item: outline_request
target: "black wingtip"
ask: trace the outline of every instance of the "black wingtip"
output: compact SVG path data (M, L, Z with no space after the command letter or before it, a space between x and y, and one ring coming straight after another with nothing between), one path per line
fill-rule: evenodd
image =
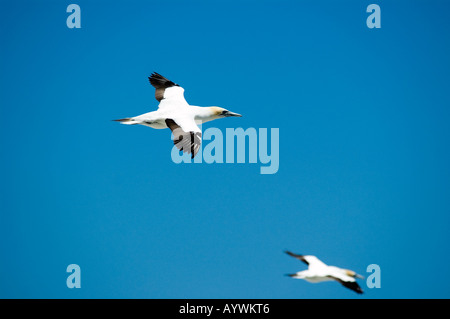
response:
M153 72L148 78L149 81L151 85L152 85L156 88L164 88L162 89L168 88L174 86L179 86L179 85L170 80L166 78L160 74L156 72Z
M363 290L361 288L358 284L357 282L344 282L340 281L342 285L359 294L363 294Z
M301 256L303 255L296 254L290 251L286 250L284 252L289 255L293 257L296 257Z

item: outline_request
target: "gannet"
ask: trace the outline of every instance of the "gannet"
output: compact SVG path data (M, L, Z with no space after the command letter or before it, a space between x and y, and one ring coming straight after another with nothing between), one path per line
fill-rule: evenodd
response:
M319 260L316 256L308 255L300 255L287 251L284 252L297 259L302 261L308 265L308 269L294 274L287 274L287 276L298 279L303 279L311 283L315 283L334 280L340 283L344 286L360 294L364 293L354 278L365 278L351 270L344 269L333 266L329 266Z
M216 106L204 107L189 105L184 97L184 89L177 84L157 73L153 72L148 78L150 83L155 89L155 98L159 102L158 110L133 117L125 118L114 120L122 124L133 125L138 124L158 129L170 128L174 136L173 144L181 151L191 154L191 158L194 158L200 147L202 134L198 124L225 117L241 117L241 115Z

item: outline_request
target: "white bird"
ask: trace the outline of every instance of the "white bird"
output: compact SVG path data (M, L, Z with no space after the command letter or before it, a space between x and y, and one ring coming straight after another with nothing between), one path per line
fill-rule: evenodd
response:
M181 151L191 154L192 159L196 155L200 147L202 134L198 124L225 117L241 117L241 115L216 106L204 107L189 105L184 97L184 89L178 85L159 74L155 72L148 78L151 85L156 88L155 96L159 103L158 110L133 117L114 120L128 125L138 124L158 129L170 128L174 136L174 145Z
M287 276L298 279L303 279L311 283L317 283L327 281L336 281L340 283L344 286L362 295L363 291L357 283L355 278L365 278L351 270L339 268L334 266L329 266L319 260L316 256L308 255L300 255L287 251L284 252L297 259L302 261L308 265L308 269L294 274L288 274Z

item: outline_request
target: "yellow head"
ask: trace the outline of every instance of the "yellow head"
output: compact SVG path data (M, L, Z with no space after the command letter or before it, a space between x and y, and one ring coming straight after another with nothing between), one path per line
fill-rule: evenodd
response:
M346 275L350 276L350 277L363 279L364 277L351 270L349 270L345 269L345 271Z
M210 107L210 109L215 117L219 118L226 117L243 117L240 114L232 112L220 107L214 106L212 107Z

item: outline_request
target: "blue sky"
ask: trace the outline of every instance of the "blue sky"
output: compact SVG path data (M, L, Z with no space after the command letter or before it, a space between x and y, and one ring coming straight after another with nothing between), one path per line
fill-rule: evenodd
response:
M1 177L0 207L0 298L437 298L450 298L450 277L442 275L450 261L448 252L450 200L450 119L448 87L450 77L449 4L445 1L377 1L381 8L381 29L368 29L366 8L371 1L153 1L76 1L81 8L81 30L66 27L68 1L3 1L0 16L0 112ZM156 110L157 102L147 77L155 70L184 87L187 101L196 105L219 105L245 116L206 123L206 128L280 128L280 170L274 175L260 175L260 164L173 164L171 157L170 131L118 124L110 120ZM355 270L364 276L370 263L381 267L381 288L368 289L364 280L358 282L366 293L360 296L336 283L311 284L283 276L304 269L305 265L283 253L284 249L299 253L316 255L326 263ZM66 266L75 263L81 267L81 289L68 289ZM431 279L420 276L425 271L431 272Z

